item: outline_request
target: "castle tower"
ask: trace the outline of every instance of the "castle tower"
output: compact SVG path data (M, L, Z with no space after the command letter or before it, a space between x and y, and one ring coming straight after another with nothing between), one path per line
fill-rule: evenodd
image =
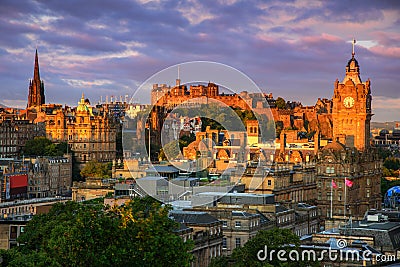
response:
M352 57L348 62L346 68L346 74L341 84L337 79L334 85L333 106L332 112L333 126L333 136L334 140L338 140L348 147L355 147L359 150L364 150L369 146L370 134L370 123L372 115L371 110L371 100L370 79L363 83L360 77L360 68L355 56L354 48L355 40L353 40L353 48Z
M32 80L30 80L29 89L28 99L28 103L27 107L29 108L35 106L39 106L45 104L44 85L43 80L40 80L39 66L38 55L37 49L36 48L35 60L34 71L34 75Z

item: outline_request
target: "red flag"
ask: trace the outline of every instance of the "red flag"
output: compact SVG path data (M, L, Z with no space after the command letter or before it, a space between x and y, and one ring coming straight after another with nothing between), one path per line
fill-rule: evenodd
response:
M345 180L345 185L349 187L352 187L353 186L353 182L352 181L347 179L346 177Z
M332 178L331 184L332 182L332 187L335 188L337 188L337 185L333 179Z

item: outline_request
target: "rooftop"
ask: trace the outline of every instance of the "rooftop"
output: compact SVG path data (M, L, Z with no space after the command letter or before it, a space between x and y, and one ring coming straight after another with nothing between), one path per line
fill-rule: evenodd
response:
M174 211L170 211L169 216L176 221L180 223L188 224L207 225L218 223L220 222L219 220L207 213L206 212L190 211L172 210Z

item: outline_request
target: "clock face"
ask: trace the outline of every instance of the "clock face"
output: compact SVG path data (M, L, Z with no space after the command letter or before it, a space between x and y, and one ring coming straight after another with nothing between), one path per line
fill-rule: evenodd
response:
M343 105L347 108L351 108L354 104L355 101L354 100L352 97L346 97L343 101Z

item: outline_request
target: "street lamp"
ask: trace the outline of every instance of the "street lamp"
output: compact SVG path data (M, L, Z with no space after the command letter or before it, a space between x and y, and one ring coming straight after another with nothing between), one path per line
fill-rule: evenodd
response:
M150 164L151 159L150 154L151 153L150 148L151 150L150 143L151 134L150 132L151 128L150 124L150 120L147 122L146 129L148 129L148 160Z

